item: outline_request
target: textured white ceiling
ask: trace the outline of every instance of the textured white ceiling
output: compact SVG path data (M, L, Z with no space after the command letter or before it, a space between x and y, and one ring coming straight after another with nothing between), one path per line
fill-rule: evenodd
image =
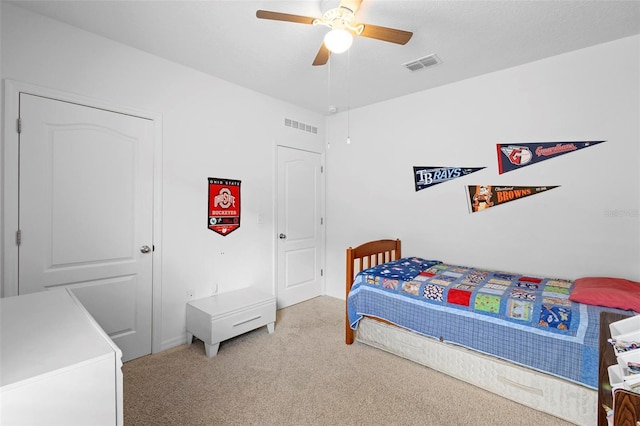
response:
M315 67L311 65L327 28L307 25L256 19L255 12L259 9L316 17L329 8L337 6L338 1L275 0L131 1L62 0L24 1L11 3L254 90L324 114L332 104L340 111L349 106L355 108L574 50L640 33L640 1L587 0L508 0L436 1L364 0L356 16L359 22L413 31L414 37L405 46L359 37L348 53L332 56L327 66ZM411 73L402 64L435 52L442 61L439 65Z

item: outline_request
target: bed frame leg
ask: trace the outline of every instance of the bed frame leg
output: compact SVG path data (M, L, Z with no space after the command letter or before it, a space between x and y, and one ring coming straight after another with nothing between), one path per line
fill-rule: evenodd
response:
M346 327L345 332L345 342L347 345L351 345L354 341L354 331L350 328L349 324L348 315L345 319L345 323Z
M348 301L349 295L354 278L354 254L353 250L350 246L346 251L346 282L345 305L345 343L350 346L354 340L354 333L350 326L349 318L348 313Z

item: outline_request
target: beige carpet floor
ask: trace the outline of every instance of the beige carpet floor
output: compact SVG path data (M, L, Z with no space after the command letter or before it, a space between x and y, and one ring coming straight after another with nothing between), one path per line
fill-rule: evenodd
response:
M143 425L548 425L569 425L565 421L521 405L407 360L357 342L349 347L343 342L344 301L329 297L319 297L278 311L275 333L269 335L265 327L221 343L217 357L209 359L205 356L203 343L199 341L124 363L124 417L126 426Z

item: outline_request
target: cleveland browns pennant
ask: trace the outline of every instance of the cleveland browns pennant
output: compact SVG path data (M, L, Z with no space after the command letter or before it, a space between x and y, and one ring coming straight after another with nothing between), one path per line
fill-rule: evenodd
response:
M550 190L560 186L510 186L474 185L472 186L467 186L468 200L471 213L488 209L492 207Z
M569 153L601 143L606 141L582 141L580 142L549 142L527 143L497 144L498 166L499 175L501 174L565 154Z
M208 228L213 231L221 235L225 236L240 227L240 180L212 178L208 177L209 191L208 214Z

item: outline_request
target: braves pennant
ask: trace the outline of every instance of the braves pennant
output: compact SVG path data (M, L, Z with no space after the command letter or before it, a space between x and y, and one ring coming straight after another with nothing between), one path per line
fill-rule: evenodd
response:
M415 192L434 185L470 174L485 168L485 167L468 168L454 167L426 166L414 166Z
M499 175L501 174L558 156L592 146L606 141L583 141L581 142L550 142L511 144L497 144L498 166Z
M212 178L208 177L209 191L208 214L208 228L213 231L221 235L225 236L240 227L240 180Z
M512 201L537 194L560 186L542 186L538 187L532 186L503 186L481 185L467 186L468 198L470 208L470 212L477 212Z

